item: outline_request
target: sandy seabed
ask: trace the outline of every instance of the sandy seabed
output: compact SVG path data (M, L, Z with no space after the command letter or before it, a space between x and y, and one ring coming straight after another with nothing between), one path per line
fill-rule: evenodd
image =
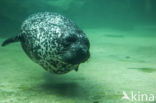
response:
M84 30L88 36L90 40L91 44L91 58L87 62L80 65L78 72L72 71L66 74L62 75L57 75L48 73L37 64L30 60L26 55L22 49L19 43L11 44L5 47L0 47L0 103L140 103L137 98L137 101L127 100L121 100L124 90L130 97L132 91L139 95L138 93L142 94L146 93L148 96L153 93L156 97L156 35L156 31L153 31L137 28L135 30L127 31L116 31L116 30L97 28L99 29L88 29ZM6 38L1 38L0 43L1 43ZM149 101L142 101L145 102L149 103Z

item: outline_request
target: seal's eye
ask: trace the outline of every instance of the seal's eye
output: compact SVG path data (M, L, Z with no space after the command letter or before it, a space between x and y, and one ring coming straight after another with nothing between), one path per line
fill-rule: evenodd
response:
M66 47L70 46L71 44L77 41L77 36L75 35L71 35L66 37L65 38L63 42L63 46Z
M70 42L74 42L77 41L77 36L76 35L73 35L66 37L66 41Z

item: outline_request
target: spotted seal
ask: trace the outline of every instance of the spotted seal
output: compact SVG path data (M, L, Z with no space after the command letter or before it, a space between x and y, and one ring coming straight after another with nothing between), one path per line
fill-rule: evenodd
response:
M53 73L59 74L63 74L68 72L74 69L77 71L80 64L81 63L87 61L90 56L89 47L90 49L90 44L88 39L85 33L75 24L69 19L57 13L47 12L42 12L31 15L27 18L23 23L21 27L21 32L17 36L10 38L6 40L2 43L2 47L10 43L16 42L20 42L22 47L25 52L32 60L40 65L46 70Z

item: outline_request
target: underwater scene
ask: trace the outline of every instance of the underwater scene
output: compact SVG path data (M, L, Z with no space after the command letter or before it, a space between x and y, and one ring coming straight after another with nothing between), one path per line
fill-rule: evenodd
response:
M0 0L0 80L0 103L156 103L156 0Z

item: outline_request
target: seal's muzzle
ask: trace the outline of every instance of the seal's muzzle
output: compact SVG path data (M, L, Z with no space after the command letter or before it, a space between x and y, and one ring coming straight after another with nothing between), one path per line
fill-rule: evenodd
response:
M90 56L89 50L88 47L84 46L81 46L81 47L73 49L74 50L69 51L64 54L63 59L64 61L70 64L79 64L88 60Z

